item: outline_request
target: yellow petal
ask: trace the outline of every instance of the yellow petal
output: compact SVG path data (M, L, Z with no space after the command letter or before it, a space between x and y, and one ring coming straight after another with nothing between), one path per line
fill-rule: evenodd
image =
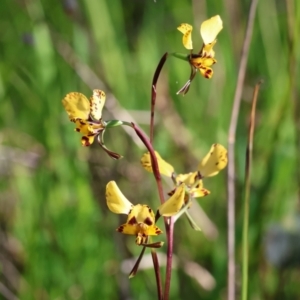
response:
M215 52L214 52L213 48L216 43L216 40L212 41L214 42L204 45L201 52L201 56L204 57L209 57L213 58L215 56Z
M76 92L71 92L73 93L69 93L63 98L62 102L65 109L68 115L70 120L74 122L76 119L80 119L87 120L89 116L90 109L90 105L88 100L83 94Z
M97 89L95 89L94 88L92 97L90 99L90 111L91 117L95 120L100 120L102 116L102 111L105 103L106 97L104 91Z
M77 119L73 122L75 122L76 126L75 130L83 135L81 142L83 146L89 146L93 143L95 136L97 136L104 128L104 126L100 123L94 123L80 119Z
M190 189L189 194L190 192L191 197L196 198L202 197L206 196L210 194L210 191L204 188L203 189L203 185L202 180L200 180L198 185L194 188Z
M137 227L136 225L138 224L130 224L124 223L126 224L123 224L116 229L116 231L117 231L124 234L132 235L136 235L138 230L137 231Z
M203 22L200 27L200 33L204 43L206 45L213 42L216 38L218 34L222 29L223 28L222 21L219 15L217 15Z
M199 68L199 69L202 76L208 79L211 79L213 75L213 72L212 68L208 67L203 67Z
M207 67L211 67L212 65L216 63L216 59L209 57L194 57L196 58L191 58L190 61L191 65L198 69Z
M133 224L129 223L125 223L117 228L116 230L121 233L131 235L135 235L149 236L158 235L162 233L162 230L160 229L156 226L155 225L149 226L143 223L137 223Z
M77 126L75 130L78 132L82 133L84 135L88 134L89 135L96 135L103 131L105 127L102 123L97 123L87 122L80 119L78 119L74 122Z
M95 135L91 135L89 136L84 136L81 138L81 142L82 146L86 146L86 147L91 145L94 141L95 137Z
M203 186L203 182L202 180L198 180L198 184L195 187L191 188L195 183L196 182L195 179L197 179L198 172L194 172L192 173L184 174L180 174L176 177L176 181L177 183L181 183L181 182L185 183L188 188L188 192L191 196L192 198L196 198L203 197L210 194L210 191L204 188Z
M128 216L128 222L132 222L129 220L134 217L135 218L137 223L144 223L148 225L148 226L152 226L155 222L155 216L153 210L147 205L136 204L131 210L129 215Z
M111 181L107 184L106 189L106 200L108 207L113 213L120 214L129 214L132 208L133 208L133 204L124 196L118 187L115 181Z
M77 119L73 122L76 124L76 129L74 130L82 134L83 135L87 135L92 133L90 126L90 124L85 120L81 119Z
M186 23L182 23L179 27L176 28L182 33L183 33L183 39L182 39L184 47L189 50L191 50L193 49L192 40L192 36L191 38L192 32L193 27L190 25Z
M172 216L178 213L182 207L184 203L185 191L185 184L183 183L179 186L178 186L174 194L158 208L159 214L163 216L168 217Z
M211 67L216 61L214 58L208 57L198 57L194 58L191 58L190 61L191 65L199 70L202 76L208 79L212 78L213 74L213 71Z
M209 152L202 160L199 164L198 166L198 170L200 173L202 177L208 177L213 176L219 173L219 171L226 167L228 159L227 158L227 152L226 148L219 144L213 144Z
M158 227L156 226L150 226L149 228L148 226L148 230L147 232L149 236L152 235L152 236L154 235L158 235L164 232Z
M176 176L176 180L177 184L179 184L183 182L184 183L188 186L190 186L194 184L195 182L196 177L197 179L197 172L193 172L185 174L180 174Z
M164 160L161 157L158 152L155 151L155 154L157 159L159 170L160 173L166 176L171 177L174 172L174 170L173 166L169 164ZM148 152L142 156L141 161L142 166L149 172L153 172L152 168L151 161L150 153Z
M136 204L138 205L133 206L130 211L128 215L127 222L119 227L118 226L117 231L124 234L135 235L137 236L136 242L139 244L146 242L148 236L161 234L163 232L155 224L155 217L153 212L151 208L147 205Z

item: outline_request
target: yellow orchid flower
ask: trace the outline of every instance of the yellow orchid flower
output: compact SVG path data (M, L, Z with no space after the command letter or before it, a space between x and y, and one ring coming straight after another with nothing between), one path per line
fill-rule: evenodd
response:
M158 228L155 224L155 216L153 210L147 205L140 205L142 204L133 205L122 193L114 181L110 181L106 187L106 201L109 209L113 212L117 214L126 214L128 215L126 223L118 227L116 230L124 234L132 235L136 235L136 245L143 245L147 244L148 240L148 236L157 235L161 234L162 230Z
M136 244L139 245L155 247L160 247L164 244L161 242L152 244L148 244L148 237L158 235L162 233L161 229L155 225L156 219L153 210L147 205L138 204L134 205L124 196L114 181L110 181L106 187L106 200L108 208L114 213L119 214L126 214L128 215L126 223L118 227L117 231L127 235L136 235ZM184 203L184 194L185 196L184 184L182 184L180 188L162 205L158 209L157 218L161 216L169 217L178 213Z
M95 137L101 133L105 129L105 125L102 121L102 110L104 106L106 97L104 92L100 90L93 90L93 94L89 101L83 94L76 92L69 93L63 98L62 102L68 115L70 120L76 124L76 128L75 131L80 132L83 136L81 142L83 146L90 146L93 142Z
M199 53L195 54L191 53L188 58L191 68L191 73L190 78L186 84L179 90L177 94L185 94L188 92L191 82L195 76L198 69L202 76L209 79L212 78L213 74L212 65L216 63L215 54L213 47L216 43L216 38L218 34L223 28L222 21L219 15L217 15L203 22L200 27L200 34L203 40L203 45ZM185 48L192 51L193 49L192 36L192 32L193 28L190 24L184 23L177 28L183 35L182 41Z
M155 153L157 160L159 170L161 174L171 178L175 184L177 188L183 182L187 188L188 193L194 198L202 197L211 193L208 190L204 189L202 181L199 177L198 172L183 174L176 175L173 166L168 163L155 151ZM148 152L143 155L141 159L141 163L145 170L149 172L153 172L152 167L151 160L149 152ZM176 187L174 191L173 189L169 194L171 196L176 191Z
M211 177L218 174L219 172L227 166L228 159L227 158L227 149L220 144L217 143L212 145L210 150L200 162L197 168L197 172L176 175L173 166L168 163L155 151L155 153L157 160L160 173L175 180L176 184L184 183L188 186L193 186L195 189L195 183L203 178L207 177ZM141 163L145 170L149 172L153 172L152 169L151 160L149 152L148 152L143 155L141 159Z
M74 122L76 126L75 131L82 134L81 143L84 146L90 146L94 141L97 136L99 144L106 153L111 157L115 159L121 158L121 155L111 151L106 148L103 141L103 137L105 130L108 126L108 124L102 120L102 111L105 103L106 97L105 92L98 89L94 89L92 95L89 100L82 93L74 92L69 93L63 98L62 102L71 122Z

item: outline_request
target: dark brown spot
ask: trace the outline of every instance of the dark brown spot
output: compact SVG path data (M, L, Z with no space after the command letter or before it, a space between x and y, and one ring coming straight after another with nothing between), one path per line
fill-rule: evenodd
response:
M172 196L175 192L176 188L174 189L167 194L170 196Z
M124 226L121 226L117 228L116 231L121 232L122 233L124 229Z
M208 71L207 69L204 75L205 75L205 78L211 78L212 70L208 69Z
M216 162L215 165L217 166L219 163L220 162Z
M131 225L137 224L137 221L135 216L131 218L127 223Z
M202 191L205 197L206 196L208 195L208 191L204 189L202 189Z
M144 223L148 225L149 226L150 226L154 223L152 221L148 216L144 221Z
M186 194L184 197L184 202L187 203L189 199L189 196Z
M90 144L89 139L85 136L83 136L82 139L82 145L85 146L90 146Z

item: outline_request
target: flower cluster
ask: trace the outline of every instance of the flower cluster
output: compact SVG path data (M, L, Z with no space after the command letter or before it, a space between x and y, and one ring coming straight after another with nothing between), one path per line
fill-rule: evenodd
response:
M218 144L212 144L210 151L206 155L199 163L196 170L192 172L184 174L176 174L173 166L168 163L160 157L159 153L155 152L159 168L160 173L172 179L174 183L174 189L168 193L171 195L177 191L178 186L184 184L186 188L184 206L190 208L193 199L203 197L209 195L211 192L203 187L203 179L209 177L215 176L223 169L227 166L227 150L222 145ZM152 166L149 152L143 155L141 159L141 163L145 170L153 173ZM187 210L185 212L190 221L194 229L201 230L194 224L196 224L189 214Z
M184 213L186 213L194 229L200 230L188 212L194 199L206 196L211 193L203 185L203 179L216 175L227 166L227 151L221 144L214 144L208 153L199 163L193 172L182 174L176 174L173 166L165 161L152 147L153 136L149 139L140 132L134 123L118 120L103 121L102 116L102 111L104 107L106 96L102 90L95 89L90 99L78 92L70 92L63 98L62 102L71 122L75 123L75 130L82 135L81 144L86 147L91 145L96 140L105 152L112 158L119 159L120 155L107 149L104 143L104 133L107 128L123 125L129 126L134 129L138 136L149 150L141 159L141 163L144 168L155 175L160 196L160 205L154 210L147 204L134 204L129 201L120 190L115 181L108 182L106 186L106 202L110 211L116 214L124 214L128 216L125 223L119 226L116 230L121 233L135 236L135 243L139 246L143 246L143 250L131 275L134 276L145 247L158 248L163 247L163 241L152 242L150 238L164 233L156 224L160 217L164 217L167 234L171 235L169 226L175 219L170 217L176 216L176 220ZM217 15L201 23L200 31L203 41L203 46L198 54L192 53L193 48L192 37L192 26L186 23L181 24L178 29L183 35L183 46L192 52L186 57L173 52L173 56L181 58L189 62L191 73L189 80L178 93L186 94L195 75L198 70L206 78L211 78L213 74L212 65L216 63L215 54L213 48L216 43L216 38L222 27L222 19ZM164 55L158 66L153 79L151 105L151 116L154 117L154 111L156 92L155 88L158 77L167 55ZM175 187L168 193L169 197L166 201L163 195L160 174L171 178ZM167 241L172 244L172 237ZM150 133L154 125L151 125Z

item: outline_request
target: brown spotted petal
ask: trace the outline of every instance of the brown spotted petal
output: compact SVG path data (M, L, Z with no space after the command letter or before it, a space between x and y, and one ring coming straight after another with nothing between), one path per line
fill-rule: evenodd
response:
M205 57L195 56L190 59L190 62L192 66L199 70L202 76L209 79L213 76L213 71L211 67L212 65L216 63L216 60L213 58L209 57Z
M83 136L81 140L82 145L85 146L90 146L93 142L96 136L100 134L105 128L105 126L101 123L92 122L81 119L77 119L73 121L76 125L75 131L76 131L82 134Z
M136 236L136 244L141 245L146 244L148 240L148 236L154 235L158 235L162 233L162 230L155 225L155 217L153 212L151 208L147 205L136 204L131 210L128 215L127 222L116 229L117 231L123 233L123 234L134 235Z

